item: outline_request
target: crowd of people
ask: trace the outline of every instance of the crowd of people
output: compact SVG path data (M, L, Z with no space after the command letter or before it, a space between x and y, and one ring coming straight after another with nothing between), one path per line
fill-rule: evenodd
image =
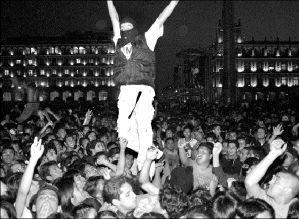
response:
M69 108L55 108L49 105L39 109L37 113L20 124L16 119L22 112L15 107L1 119L0 137L1 165L1 218L299 218L299 144L298 131L299 123L298 110L289 103L252 102L235 106L223 103L185 106L181 105L165 110L159 104L155 106L156 112L152 122L153 144L146 152L146 159L141 169L137 168L137 152L127 148L128 140L123 137L118 138L117 127L117 106L87 109L79 105ZM150 167L155 161L155 175L150 177ZM163 152L162 158L157 159L159 151Z

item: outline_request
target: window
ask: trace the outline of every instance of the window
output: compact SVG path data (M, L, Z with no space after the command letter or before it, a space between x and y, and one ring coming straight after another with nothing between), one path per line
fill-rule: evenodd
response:
M21 60L16 60L16 64L21 64Z
M5 69L7 70L4 70L4 75L7 76L9 75L9 70Z
M298 82L298 77L293 77L293 84L294 86L298 86L299 85Z
M33 63L33 62L30 58L28 61L29 66L30 65L34 64Z
M33 76L33 70L28 70L28 72L29 76Z
M81 59L79 58L77 58L76 61L77 64L80 64L81 63Z
M65 69L64 72L64 74L69 74L69 69Z
M286 77L282 77L281 80L281 85L287 85L287 78Z
M43 70L40 70L40 75L45 75L45 70L41 69Z

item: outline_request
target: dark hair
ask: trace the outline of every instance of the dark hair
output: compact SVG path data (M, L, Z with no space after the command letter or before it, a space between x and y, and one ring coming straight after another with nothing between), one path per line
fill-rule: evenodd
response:
M74 206L71 201L72 195L73 197L74 187L74 181L73 177L61 177L56 183L56 185L59 191L60 197L61 209L62 207L63 212L67 214L67 216L71 216L72 210Z
M291 205L289 207L287 219L298 219L299 217L299 201L298 199L294 201L293 201Z
M111 218L115 217L113 218L118 218L116 213L112 211L108 210L104 210L106 211L100 211L97 216L96 218L98 219L105 218Z
M154 212L150 212L148 213L144 213L140 218L155 219L164 219L165 218L162 214Z
M76 219L87 218L88 216L89 210L94 207L93 206L85 203L82 203L77 206L75 206L72 210L72 214L74 219Z
M109 180L104 183L103 196L104 201L109 202L107 203L112 203L112 200L115 199L119 200L120 193L120 189L123 184L127 183L131 185L133 189L134 193L135 192L136 184L133 180L123 176L119 176L121 177L116 177Z
M19 187L20 184L22 179L23 173L17 172L18 173L13 173L12 175L8 177L7 182L6 180L7 190L8 198L15 201L16 199Z
M185 215L185 218L197 218L200 214L201 218L211 218L211 214L208 208L202 205L196 205L188 209Z
M208 132L206 135L206 139L209 138L211 138L215 141L217 138L215 134L215 133L212 132Z
M193 126L193 125L188 123L188 124L184 126L183 131L186 131L184 130L189 129L190 131L191 132L192 132L194 127Z
M241 218L256 218L257 215L264 212L264 211L268 211L273 219L275 216L274 210L271 205L270 205L266 202L264 200L252 198L249 198L240 203L237 209L237 215Z
M244 182L240 181L233 181L231 186L229 190L230 190L230 192L234 194L238 199L240 201L245 200L246 198L247 193Z
M89 195L95 198L97 198L97 192L98 194L97 187L97 186L100 180L104 181L104 177L102 176L91 176L93 177L89 177L85 184L84 189Z
M190 196L188 196L189 207L192 208L190 207L198 206L202 206L204 209L201 210L208 211L211 207L211 200L212 198L209 192L205 188L201 187L197 188L199 189L194 190Z
M231 144L229 143L234 144L235 144L236 148L239 148L239 144L238 141L234 140L228 140L227 144Z
M50 176L50 168L52 165L56 165L58 164L54 161L51 161L47 162L40 166L39 173L40 176L42 180L47 181L45 182L49 182L51 181L47 179L47 176Z
M6 201L2 200L0 202L0 208L5 210L9 218L9 219L13 219L17 218L16 215L16 211L14 205Z
M170 218L175 217L177 218L183 215L186 210L188 209L189 205L188 200L188 196L182 190L182 189L174 185L174 186L169 183L165 183L163 188L160 192L159 197L160 203L162 208L166 210Z
M213 199L213 203L212 210L214 219L215 218L234 218L236 214L236 211L238 203L236 198L231 194L230 194L227 192L219 192L217 193L216 193Z
M93 140L87 145L86 150L87 154L90 156L92 156L92 151L90 150L94 150L96 145L96 144L101 143L103 143L104 146L104 143L102 141L98 140Z

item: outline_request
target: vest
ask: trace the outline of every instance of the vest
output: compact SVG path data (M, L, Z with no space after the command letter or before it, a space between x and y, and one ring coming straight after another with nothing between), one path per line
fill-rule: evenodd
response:
M155 53L148 48L145 37L144 36L138 36L132 44L132 52L131 56L128 61L125 56L121 51L119 47L116 47L116 52L117 52L116 56L114 60L114 80L117 85L146 85L150 86L154 88L155 87L154 83L155 79Z

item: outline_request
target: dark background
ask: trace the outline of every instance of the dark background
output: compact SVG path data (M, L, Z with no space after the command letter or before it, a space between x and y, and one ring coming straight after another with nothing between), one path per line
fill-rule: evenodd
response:
M67 31L98 31L111 29L110 19L108 13L106 1L62 1L40 0L31 1L11 0L1 0L1 40L11 37L26 36L58 36ZM205 47L211 44L215 40L216 34L216 27L221 16L222 7L223 1L180 1L173 13L165 23L164 32L164 36L159 39L156 47L157 69L157 79L156 83L158 90L172 83L172 74L176 59L175 54L182 49L192 47ZM294 40L299 40L299 1L287 1L234 1L235 20L241 19L242 31L245 40L251 40L252 36L257 40L263 40L265 36L270 40L276 40L276 36L283 40L288 40L289 35ZM146 31L155 20L159 14L167 5L170 1L113 1L121 18L125 16L130 16L136 20L141 31Z

